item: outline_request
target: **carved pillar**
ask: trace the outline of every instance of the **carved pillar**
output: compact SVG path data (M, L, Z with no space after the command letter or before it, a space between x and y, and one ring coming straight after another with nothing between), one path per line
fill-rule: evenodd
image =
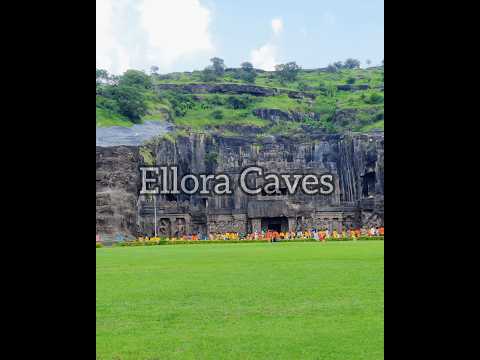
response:
M157 232L159 236L164 237L170 237L171 235L171 222L169 218L161 218L158 224Z
M291 232L295 232L296 230L296 226L297 222L295 217L291 217L289 218L288 219L288 231Z

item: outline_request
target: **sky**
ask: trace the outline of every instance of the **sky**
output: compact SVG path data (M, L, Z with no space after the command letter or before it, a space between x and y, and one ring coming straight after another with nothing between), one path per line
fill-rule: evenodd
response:
M154 65L159 67L161 73L200 70L209 65L209 59L215 56L222 58L228 67L237 67L244 61L252 62L257 69L273 70L276 65L292 61L307 69L324 67L333 62L351 57L359 59L364 66L369 59L373 65L380 64L384 57L384 5L383 0L233 0L96 0L96 66L115 74L121 73L129 69L148 70Z

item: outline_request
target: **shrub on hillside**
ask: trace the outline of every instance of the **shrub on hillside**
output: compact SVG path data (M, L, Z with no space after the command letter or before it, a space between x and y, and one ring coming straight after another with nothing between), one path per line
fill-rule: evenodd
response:
M119 113L120 109L118 104L116 100L99 95L97 95L96 98L96 106L114 113Z
M330 73L334 73L338 72L339 68L335 65L333 64L329 64L326 69L326 71Z
M384 97L382 94L378 93L373 93L366 97L365 102L369 104L380 104L384 102Z
M218 120L222 120L224 117L224 115L222 111L220 110L216 110L211 113L212 118Z
M255 82L257 75L253 65L249 62L245 62L241 64L241 69L237 72L236 77L241 80L248 83L255 83Z
M349 69L356 69L360 68L361 63L359 60L351 58L350 58L346 60L344 64L344 68Z
M170 104L174 112L174 115L178 117L182 117L186 115L187 111L193 109L195 106L195 102L191 95L179 93L171 91L169 91L162 94L162 97L167 100Z
M354 77L349 77L347 80L347 84L348 84L352 85L356 83L356 78Z
M211 97L207 98L206 102L211 105L214 106L220 106L225 105L225 99L218 95L214 95Z
M205 68L206 69L202 71L201 76L201 81L204 82L214 82L217 80L217 76L214 70L210 65L209 67Z
M256 78L257 76L255 72L248 72L241 70L240 72L239 79L247 83L253 84L254 82L255 84Z
M297 89L302 92L306 91L308 88L307 84L304 82L299 82L297 86Z
M127 70L121 77L119 81L119 85L122 86L137 87L145 90L147 89L151 89L153 85L151 77L141 71L133 70Z
M291 63L277 65L275 68L276 70L277 75L282 83L285 82L292 82L296 80L301 69L302 68L296 64L298 63L294 62L289 62Z
M227 103L230 108L235 110L246 109L253 101L251 97L247 95L243 95L239 96L229 96L227 99Z

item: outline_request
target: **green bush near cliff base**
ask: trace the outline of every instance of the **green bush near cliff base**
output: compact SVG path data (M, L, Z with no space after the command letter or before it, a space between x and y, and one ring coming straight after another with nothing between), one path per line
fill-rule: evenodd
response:
M139 152L143 159L144 164L148 166L154 166L156 162L155 158L155 154L153 154L151 150L145 146L141 146Z

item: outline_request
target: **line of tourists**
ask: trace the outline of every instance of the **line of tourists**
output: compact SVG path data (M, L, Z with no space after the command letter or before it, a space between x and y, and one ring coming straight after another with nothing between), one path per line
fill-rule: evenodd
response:
M348 239L355 240L359 238L384 236L384 226L380 227L362 228L345 230L341 231L324 229L320 230L314 229L303 231L298 231L286 232L271 230L262 230L261 232L245 233L234 232L218 233L212 233L207 236L199 234L188 235L177 237L168 238L165 240L176 241L194 241L205 240L228 241L251 240L279 241L284 240L300 240L313 239L319 241L325 241L331 239Z

